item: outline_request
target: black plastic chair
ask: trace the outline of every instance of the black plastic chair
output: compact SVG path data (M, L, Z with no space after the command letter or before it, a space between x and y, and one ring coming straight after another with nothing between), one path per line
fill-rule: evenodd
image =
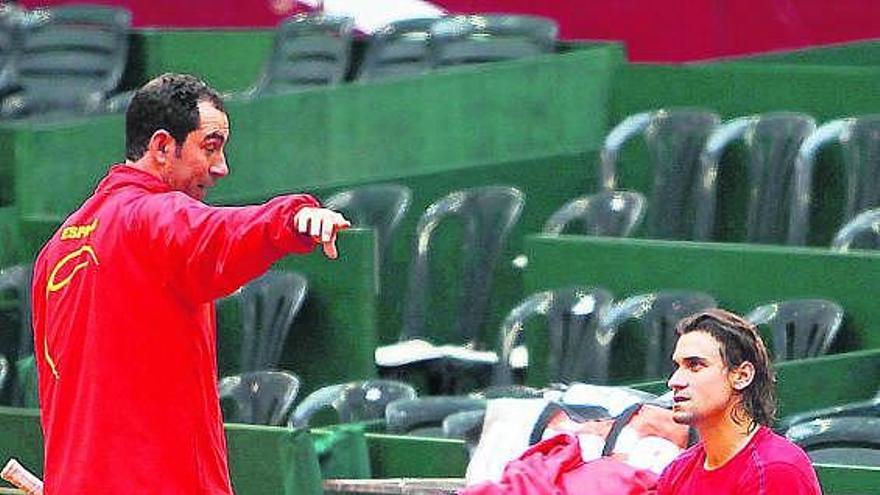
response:
M443 419L441 426L444 437L463 440L470 455L471 455L479 442L486 413L485 409L479 409L475 410L463 411L450 414Z
M873 250L880 249L880 207L860 213L843 226L836 234L832 242L832 250L842 252L846 252L852 249Z
M16 69L17 81L23 89L3 101L3 115L7 117L26 117L34 115L77 115L100 108L105 97L120 83L127 62L129 29L131 24L131 13L125 8L90 5L71 5L40 10L24 28L21 39L21 53L17 60Z
M805 233L788 235L789 217L795 189L794 169L800 146L815 129L815 120L807 114L788 112L774 112L733 119L718 127L709 138L701 157L701 176L712 182L712 186L703 188L700 193L697 225L706 230L697 237L705 240L712 237L716 205L715 180L724 151L735 141L743 139L747 149L748 193L745 242L783 244L794 238L805 237Z
M545 223L543 229L543 233L554 235L565 233L615 237L629 237L634 230L640 225L643 219L646 200L644 196L637 192L627 191L606 191L598 193L579 197L567 203L551 215Z
M519 384L494 384L477 391L470 393L471 397L488 399L507 398L542 398L544 394L543 390L537 388Z
M394 233L405 215L411 202L412 192L408 187L397 184L372 184L338 192L323 202L325 207L342 212L357 227L370 227L376 230L380 268L383 266L392 243Z
M271 55L256 86L251 90L249 96L261 96L295 91L310 87L338 84L344 80L349 66L353 21L349 18L319 14L299 14L282 22L277 29Z
M326 386L311 393L297 405L290 419L288 425L292 427L308 427L312 417L323 410L331 408L337 412L338 423L347 423L384 419L387 405L391 402L402 399L415 399L417 394L414 388L406 383L390 380L367 380Z
M803 412L783 418L774 428L778 431L785 432L792 426L796 424L803 423L822 418L857 416L866 417L875 417L880 418L880 391L873 398L866 400L846 403L834 406Z
M809 228L813 181L812 176L816 159L823 148L835 142L840 145L845 169L845 200L842 214L843 222L848 222L865 210L880 207L880 114L833 120L822 125L809 135L800 147L795 168L795 199L791 209L788 244L806 245Z
M619 358L635 361L634 357L642 354L644 364L642 378L653 379L668 377L672 371L672 363L671 358L677 338L675 327L681 319L702 310L718 306L715 299L704 292L681 290L665 290L652 293L634 295L613 304L601 326L612 328L622 343L620 347L624 347L627 355Z
M241 333L240 357L237 363L239 372L253 371L278 368L281 355L292 324L305 299L307 291L307 282L303 276L292 272L270 270L269 272L247 284L224 300L223 304L230 302L236 303L239 317L238 323Z
M542 17L519 15L490 15L465 15L442 18L433 23L430 30L432 63L436 67L504 61L554 52L558 31L558 27L554 20Z
M813 462L855 466L880 467L880 417L845 416L847 417L838 417L818 418L791 426L786 432L786 437L804 449Z
M5 392L6 385L10 375L10 364L8 359L4 355L0 354L0 393Z
M546 359L548 382L588 381L592 383L602 383L609 379L610 354L614 333L600 324L613 299L611 293L604 289L574 287L536 293L525 299L510 312L502 324L500 335L501 354L495 372L494 384L504 385L514 383L516 363L511 362L516 348L523 344L527 321L536 316L543 316L545 321L547 349L548 353ZM535 349L528 349L530 366L534 365Z
M605 139L600 155L601 166L599 187L603 190L615 190L617 181L617 164L620 153L626 143L637 136L643 136L649 152L653 177L647 213L647 236L652 238L690 240L707 240L712 227L698 224L698 212L703 206L697 199L707 194L714 196L714 182L709 180L701 170L699 157L709 135L720 121L719 115L704 109L664 109L640 113L629 116L612 129Z
M33 354L33 335L31 315L31 285L33 269L31 264L22 264L7 267L0 270L0 293L5 293L11 296L10 300L15 300L17 317L19 324L16 346L7 356L11 359L16 360Z
M392 22L373 33L368 40L364 61L358 73L358 79L368 81L372 80L389 79L423 74L431 69L431 54L429 46L431 26L438 18L416 18Z
M253 371L223 378L219 383L219 394L223 408L224 422L277 426L283 425L294 402L300 386L300 379L291 373L280 371Z
M443 437L443 420L452 414L464 411L484 410L487 402L483 399L461 396L431 396L412 399L404 399L391 402L386 409L386 427L388 432L394 434L405 434L413 436L420 436Z
M376 362L383 374L393 376L401 370L416 367L425 368L435 384L432 388L434 393L447 393L460 390L456 377L486 376L497 358L489 351L483 350L484 344L481 340L481 327L486 315L491 293L493 271L503 249L508 235L520 216L524 201L523 194L515 188L503 186L485 186L451 193L429 206L418 222L415 237L415 249L412 257L406 294L403 326L398 343L376 349ZM427 324L431 282L430 254L436 231L442 222L458 217L463 222L464 236L461 247L461 265L458 300L455 310L455 331L453 336L433 334ZM455 357L444 357L407 351L405 362L389 361L384 358L401 346L405 346L423 339L455 346L458 351ZM452 342L438 342L446 337ZM453 292L444 288L444 294Z
M20 55L20 36L24 23L25 15L22 9L12 4L4 3L0 8L0 99L20 89L17 77L17 60Z
M759 306L746 315L746 319L760 328L769 329L769 339L772 343L772 355L775 362L820 356L826 354L834 343L843 322L844 312L840 305L832 301L820 299L792 299Z
M103 106L100 110L106 113L125 113L136 92L136 90L127 91L118 93L108 96L104 101Z

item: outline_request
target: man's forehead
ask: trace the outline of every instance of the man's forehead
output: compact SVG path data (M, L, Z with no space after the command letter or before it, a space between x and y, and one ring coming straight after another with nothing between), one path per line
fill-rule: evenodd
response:
M696 357L704 359L708 361L721 360L720 343L708 333L700 330L696 330L687 333L679 337L673 356L674 360Z
M218 109L209 101L201 101L198 105L200 120L199 130L208 135L218 133L225 138L229 133L229 123L228 116L223 112Z

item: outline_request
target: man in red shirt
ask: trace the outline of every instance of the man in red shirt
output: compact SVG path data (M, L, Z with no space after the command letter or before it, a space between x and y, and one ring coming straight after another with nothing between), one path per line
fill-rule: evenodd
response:
M273 262L290 253L306 253L320 243L327 257L336 258L336 232L350 225L341 215L322 207L309 195L279 196L261 205L240 207L212 207L201 202L210 187L229 172L223 150L230 137L229 121L218 93L198 79L189 75L165 74L144 85L135 95L126 113L126 162L112 167L95 191L47 242L36 260L33 287L33 318L45 452L45 494L231 494L224 433L218 399L214 299L230 293L267 270Z
M714 309L694 315L679 322L677 329L679 336L673 356L677 368L667 383L674 394L673 418L676 422L693 426L699 433L701 441L683 453L665 469L658 484L658 495L710 494L715 495L820 495L821 491L815 472L806 454L799 447L768 429L776 410L774 373L764 344L755 326L736 315L719 309Z

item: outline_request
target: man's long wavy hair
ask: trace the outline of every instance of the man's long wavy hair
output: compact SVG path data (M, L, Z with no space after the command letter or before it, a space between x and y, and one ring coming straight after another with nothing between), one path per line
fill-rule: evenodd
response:
M756 326L737 315L721 309L711 309L690 316L680 321L675 329L680 336L694 331L706 332L719 342L721 357L727 369L731 371L746 361L751 362L755 370L754 380L745 388L735 392L742 398L732 411L732 418L736 424L748 423L749 431L754 430L759 425L769 426L773 423L777 409L775 374L765 345Z

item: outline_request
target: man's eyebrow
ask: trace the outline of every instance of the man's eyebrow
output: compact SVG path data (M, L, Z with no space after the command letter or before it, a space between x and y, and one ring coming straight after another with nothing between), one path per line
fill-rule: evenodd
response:
M215 131L208 134L203 138L203 142L206 142L210 140L217 140L221 141L221 143L226 141L226 137L218 131Z
M681 359L682 362L688 365L702 364L706 364L709 362L706 358L699 356L687 356Z

